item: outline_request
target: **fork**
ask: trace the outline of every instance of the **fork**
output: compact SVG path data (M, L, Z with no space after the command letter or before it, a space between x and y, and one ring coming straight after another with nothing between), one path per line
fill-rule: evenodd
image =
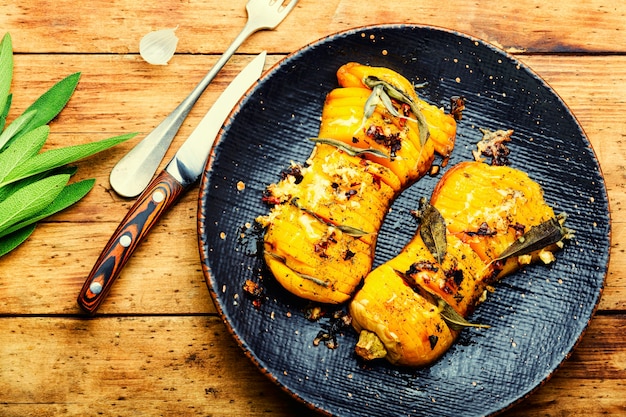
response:
M120 195L126 197L134 197L140 194L151 180L173 139L191 109L216 75L244 41L251 35L260 30L271 30L278 26L295 6L298 0L249 0L246 5L247 19L246 23L241 31L207 74L191 92L162 122L118 162L110 173L110 183L113 189Z

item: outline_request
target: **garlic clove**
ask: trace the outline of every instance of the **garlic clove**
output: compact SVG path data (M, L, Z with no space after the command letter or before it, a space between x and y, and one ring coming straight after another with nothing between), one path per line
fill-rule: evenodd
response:
M140 42L140 56L147 62L154 65L166 65L173 55L174 55L178 41L178 39L175 35L176 28L170 29L164 29L150 32L143 37Z

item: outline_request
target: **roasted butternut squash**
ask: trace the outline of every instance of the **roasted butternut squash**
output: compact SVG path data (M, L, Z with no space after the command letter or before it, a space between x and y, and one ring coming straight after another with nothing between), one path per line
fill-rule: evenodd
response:
M268 186L265 200L272 205L270 213L257 219L266 229L264 236L264 260L279 283L289 291L303 298L323 303L343 303L352 296L357 286L371 270L378 231L393 199L405 188L425 174L432 164L436 150L446 158L452 150L456 132L456 123L453 117L419 99L412 84L399 74L388 69L349 63L338 69L337 76L340 87L329 92L324 103L318 137L312 139L316 143L306 164L292 166L278 183Z
M464 320L483 299L487 286L523 265L541 258L548 261L554 258L543 255L568 234L544 199L541 187L523 172L506 166L495 166L473 161L457 164L443 175L430 199L430 206L441 216L445 243L438 246L426 243L434 228L430 220L422 218L419 228L414 237L397 256L373 270L365 279L363 286L355 295L349 306L353 326L361 335L355 351L365 359L386 358L390 363L408 366L422 366L430 364L450 348L463 326L471 324ZM550 240L542 239L549 234Z

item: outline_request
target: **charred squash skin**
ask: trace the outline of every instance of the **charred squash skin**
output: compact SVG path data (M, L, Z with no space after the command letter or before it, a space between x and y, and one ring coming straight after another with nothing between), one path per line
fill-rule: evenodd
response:
M524 173L509 167L487 165L481 162L465 162L452 167L440 180L429 203L436 208L445 220L447 231L447 254L439 264L417 232L413 238L397 256L375 269L365 278L363 286L355 295L349 306L353 327L371 342L373 332L385 348L379 348L375 357L384 358L394 364L409 366L428 366L450 348L458 334L458 328L449 325L441 314L441 305L433 300L442 299L463 317L467 317L480 302L488 285L516 270L522 265L517 258L510 259L503 265L495 261L504 250L530 228L555 217L553 210L545 203L541 188ZM366 349L357 346L357 353L366 359L372 359Z
M266 227L264 238L264 260L278 282L286 289L299 297L322 303L338 304L348 301L362 280L371 270L378 231L393 200L402 190L425 174L432 164L436 148L433 140L422 140L429 136L445 136L444 158L452 151L456 130L454 118L438 109L429 112L427 132L420 131L416 116L407 104L395 99L391 100L393 110L383 103L373 102L371 98L373 91L362 81L369 77L383 80L423 106L410 82L396 72L387 69L348 63L338 70L337 75L340 87L328 93L323 108L318 141L305 165L293 167L279 182L268 187L266 201L273 205L269 215L256 219Z

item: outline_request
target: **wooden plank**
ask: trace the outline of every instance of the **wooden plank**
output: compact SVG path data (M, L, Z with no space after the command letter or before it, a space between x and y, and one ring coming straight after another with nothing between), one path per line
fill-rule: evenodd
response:
M293 403L244 358L243 353L234 343L219 319L212 317L142 317L136 318L109 318L100 320L58 319L42 318L0 319L0 356L2 360L0 379L3 388L0 403L0 413L4 416L47 415L167 415L186 416L271 415L289 415Z
M258 416L270 414L274 416L313 415L266 379L244 356L232 339L219 319L209 316L111 317L92 320L58 317L0 318L0 385L3 389L0 405L0 413L5 416L40 415L111 415L169 415ZM551 380L525 401L502 415L509 417L557 415L579 416L600 415L618 415L626 410L626 401L622 395L626 376L626 354L621 338L626 327L626 315L598 317L573 355Z
M11 271L10 275L0 272L0 286L3 301L0 305L0 314L12 315L26 312L37 315L56 314L81 314L76 298L86 278L117 224L113 223L50 223L40 225L30 240L2 260L3 271ZM195 227L195 209L179 209L166 214L128 262L99 311L100 314L179 314L215 312L201 269Z
M407 23L437 26L471 34L511 51L544 52L623 52L626 41L626 3L592 0L583 2L526 0L514 2L499 2L479 3L456 0L437 2L422 0L410 2L366 2L354 0L334 0L324 2L322 7L315 1L301 1L294 12L274 32L259 32L244 44L241 50L248 53L266 49L272 52L288 52L335 32L359 26L384 23ZM118 54L137 53L140 38L152 30L177 27L179 53L222 53L244 25L246 17L244 0L226 3L214 0L199 2L168 0L156 3L143 0L116 1L114 5L105 0L98 0L78 5L73 0L60 0L55 2L53 14L46 0L32 0L28 2L6 2L0 5L0 27L13 34L17 52L113 53Z

